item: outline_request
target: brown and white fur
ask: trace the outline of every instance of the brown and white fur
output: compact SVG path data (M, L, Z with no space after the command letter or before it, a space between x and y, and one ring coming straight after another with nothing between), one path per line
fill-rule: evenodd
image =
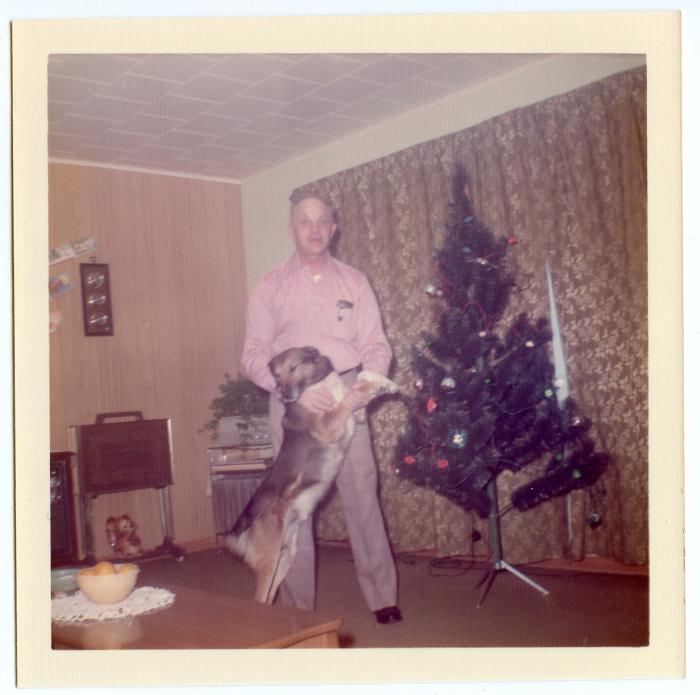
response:
M348 390L328 359L312 347L290 348L273 358L268 365L277 382L285 409L282 445L270 471L225 539L225 545L254 571L256 578L255 601L271 604L295 557L299 523L309 518L334 481L354 431L355 423L351 410L342 402ZM324 387L330 391L337 403L334 409L322 415L314 414L296 402L306 389ZM393 382L375 373L363 371L357 377L366 393L373 398L383 393L395 393L398 389Z

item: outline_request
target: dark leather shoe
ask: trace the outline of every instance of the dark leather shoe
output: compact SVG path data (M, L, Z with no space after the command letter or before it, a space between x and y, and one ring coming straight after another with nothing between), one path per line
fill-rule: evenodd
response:
M402 616L401 612L397 606L389 606L376 611L375 612L377 623L384 624L402 621Z

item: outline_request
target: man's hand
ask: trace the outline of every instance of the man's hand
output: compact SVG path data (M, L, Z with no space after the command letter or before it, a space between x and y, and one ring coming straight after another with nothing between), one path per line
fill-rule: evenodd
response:
M353 411L363 408L371 401L374 395L374 388L372 384L364 380L359 380L354 383L342 402L346 406Z
M329 390L320 386L319 388L308 389L302 393L297 402L305 408L315 414L322 414L331 411L336 405L335 400Z

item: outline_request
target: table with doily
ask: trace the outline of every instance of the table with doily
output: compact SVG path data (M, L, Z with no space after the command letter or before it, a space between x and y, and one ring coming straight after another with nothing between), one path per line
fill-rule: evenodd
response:
M342 623L341 618L280 606L266 606L251 600L242 599L181 585L173 585L168 588L138 587L122 603L99 606L90 602L77 591L76 595L52 599L52 645L54 649L200 649L281 648L290 647L338 647L337 631Z

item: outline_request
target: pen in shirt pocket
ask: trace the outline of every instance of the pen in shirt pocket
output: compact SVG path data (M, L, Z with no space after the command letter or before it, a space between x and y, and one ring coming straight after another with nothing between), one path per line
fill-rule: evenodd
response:
M343 321L343 312L350 309L354 306L352 302L347 300L341 299L337 301L336 305L338 309L338 313L337 317L338 321Z

